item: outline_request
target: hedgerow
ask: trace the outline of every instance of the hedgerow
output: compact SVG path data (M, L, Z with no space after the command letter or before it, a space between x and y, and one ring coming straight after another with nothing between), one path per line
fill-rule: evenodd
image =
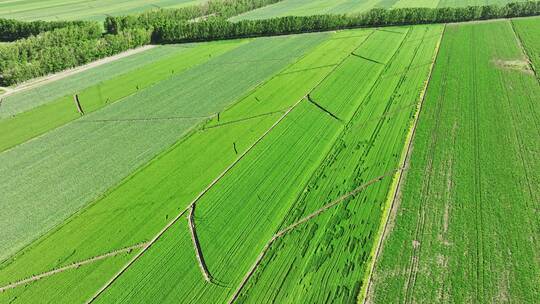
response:
M9 19L0 18L0 41L14 41L20 39L29 37L33 35L37 35L44 32L51 31L55 29L63 28L73 26L82 26L87 25L93 23L88 21L39 21L27 22Z
M111 16L107 17L105 21L105 28L108 33L114 34L126 29L139 28L151 29L162 26L171 22L194 22L198 19L203 19L209 17L215 16L227 19L233 16L265 6L282 1L283 0L211 0L206 3L199 5L192 6L176 9L162 9L143 13L139 15L119 16L115 17Z
M126 50L150 43L151 32L141 29L126 30L116 35L107 34L103 36L101 26L96 23L91 23L81 26L74 26L58 29L0 46L0 85L12 85L30 79L81 65L97 59L113 55Z
M153 40L158 43L174 43L190 41L198 41L235 38L277 35L365 27L457 22L529 16L540 14L540 1L531 1L530 2L512 3L502 6L493 5L443 8L405 8L389 9L377 8L363 13L351 15L335 15L293 16L259 20L244 20L237 22L232 22L220 17L211 17L198 22L187 22L183 20L168 20L155 28Z

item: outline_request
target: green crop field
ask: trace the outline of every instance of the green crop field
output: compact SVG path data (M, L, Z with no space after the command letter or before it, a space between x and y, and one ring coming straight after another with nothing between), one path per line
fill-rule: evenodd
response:
M11 220L2 227L2 251L22 246L67 217L117 183L138 167L151 159L159 152L171 145L196 126L238 98L248 90L286 66L303 52L321 42L325 34L314 34L306 36L258 39L254 41L169 78L118 102L54 130L22 145L17 146L0 155L0 172L7 179L0 187L5 199L0 203ZM39 204L37 208L32 208L33 221L40 219L41 225L36 226L25 223L31 209L21 208L25 204ZM49 155L43 151L58 151L53 155ZM258 60L257 66L252 64L252 60ZM286 48L287 56L282 55Z
M452 25L447 27L418 128L406 181L383 251L374 275L372 303L407 302L504 302L535 303L540 297L540 269L537 238L540 234L538 215L540 152L540 108L538 102L540 88L526 60L510 21L473 25ZM536 19L530 23L540 24Z
M401 46L388 60L388 65L378 73L376 83L367 90L368 94L355 95L352 99L360 99L362 103L331 152L310 180L305 191L297 200L291 211L281 224L283 229L322 208L328 203L379 177L384 177L382 181L355 196L348 199L338 206L280 239L268 254L242 295L239 302L256 303L285 302L315 302L319 299L334 299L339 302L354 302L364 284L364 275L385 207L385 199L389 192L394 173L400 166L400 157L406 137L419 102L419 97L431 65L443 26L411 28L405 35L390 34L396 44ZM291 287L283 290L277 286L289 282ZM313 289L308 287L320 284L320 288ZM389 161L379 162L380 156Z
M361 177L355 177L345 171L342 176L350 181L351 187L383 171L395 170L425 80L433 59L435 47L440 37L442 27L416 27L412 28L397 28L393 31L366 30L338 32L324 36L308 35L305 39L317 39L318 45L300 57L295 62L249 93L238 102L204 124L201 129L172 148L67 222L2 264L2 283L6 284L39 273L60 268L123 248L152 241L154 235L192 202L208 183L231 164L236 164L212 189L197 201L195 219L200 221L199 237L209 264L215 265L211 275L221 282L230 277L231 290L225 292L220 288L209 289L204 283L194 258L187 228L182 219L175 222L137 262L99 297L98 302L114 298L130 302L137 298L149 300L159 295L163 301L176 301L192 292L194 299L203 293L205 302L226 301L266 243L278 229L299 214L290 212L307 199L296 199L312 183L316 184L331 159L339 158L338 167L350 158L340 156L344 141L354 146L365 140L352 135L370 121L374 134L365 133L366 138L379 133L382 122L389 134L381 134L379 148L368 154L355 149L357 155L375 155L386 148L394 161ZM3 295L7 299L33 299L41 294L44 287L63 281L81 288L80 301L96 290L96 282L80 281L76 270L68 270L62 279L55 276L44 279L43 283L13 289ZM183 273L190 276L194 285L172 284L174 277L160 277L169 283L170 293L165 293L149 285L133 293L133 284L139 284L137 278L151 268L157 271L144 276L158 275L162 267L174 269L170 274ZM380 185L380 189L369 195L373 201L388 194L393 172ZM174 252L185 262L171 264L163 255L170 256L170 247L186 249ZM375 102L375 96L387 96L388 107ZM56 301L73 300L61 297L56 291L49 296ZM230 260L218 253L225 249L236 257ZM381 218L380 214L370 228L377 231ZM214 242L218 231L223 234L223 243ZM253 207L241 207L234 204L222 205L223 200ZM110 273L118 271L122 265L110 265ZM220 231L220 221L227 221L227 230ZM228 268L217 267L238 263L233 272ZM357 285L363 279L360 273L360 279L351 278L352 285ZM217 162L209 161L214 154L222 155ZM312 209L318 208L316 199L311 199ZM109 278L105 276L97 281L104 285ZM265 225L252 226L266 217ZM333 177L325 187L335 187ZM187 190L182 187L188 180L192 182ZM176 238L179 229L186 238ZM237 164L234 159L247 152ZM177 166L171 164L183 160L185 164ZM239 187L257 192L238 191ZM249 236L244 233L244 226L249 228ZM357 266L366 268L367 260ZM381 43L393 47L380 48ZM232 236L238 241L228 242ZM233 214L238 220L232 223ZM383 119L378 124L375 117Z
M87 87L79 91L34 108L0 120L0 128L9 131L0 135L0 151L8 149L55 128L63 125L80 117L74 99L75 94L79 97L82 108L85 114L91 113L105 106L113 103L184 71L192 66L199 64L245 43L244 41L237 41L233 43L210 43L183 49L177 49L173 55L165 56L165 58L148 63L136 69ZM37 87L31 94L37 95L41 87ZM17 101L9 100L9 104L18 105ZM34 97L25 100L40 100ZM28 96L27 92L20 93Z
M90 87L97 85L124 74L129 74L130 71L141 68L145 66L150 66L155 62L163 58L167 58L177 53L185 51L185 46L172 45L156 46L151 49L111 62L107 64L98 66L58 80L37 85L28 89L17 92L3 98L2 108L0 106L0 117L1 119L16 115L57 100L63 97L72 95Z
M110 18L101 23L106 35L94 24L0 20L0 39L21 41L1 48L0 74L0 134L0 304L51 303L377 303L540 303L540 48L540 2L506 5L509 0L369 0L363 1L343 0L213 0L203 8ZM201 4L203 0L45 0L17 0L0 2L0 17L28 20L101 20L110 15L133 14L152 9ZM73 71L47 70L48 65L62 65L63 53L85 63L95 57L82 50L86 46L89 53L111 48L112 54L144 46ZM381 16L351 15L380 7ZM274 16L334 15L266 20ZM86 31L96 31L97 40L88 43ZM214 13L194 19L181 17Z
M5 1L0 4L0 17L5 18L13 18L21 20L103 20L108 15L131 14L159 8L176 8L204 2L201 0L87 0L83 1L79 0L16 0L14 1Z
M363 12L375 8L393 8L416 7L426 7L430 8L445 7L461 7L471 5L499 5L513 2L526 1L524 0L448 0L365 0L363 1L353 0L285 0L272 5L257 9L232 18L232 20L259 19L263 19L286 16L303 16L321 14L351 14Z

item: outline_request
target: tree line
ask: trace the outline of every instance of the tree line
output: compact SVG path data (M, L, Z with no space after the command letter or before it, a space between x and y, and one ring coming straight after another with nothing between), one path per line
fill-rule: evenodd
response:
M282 0L210 0L207 4L172 10L160 10L144 13L138 16L108 17L104 24L108 33L104 34L102 25L96 22L23 22L0 19L0 36L16 41L0 45L0 85L11 85L33 78L80 65L133 48L151 43L175 43L289 34L363 27L457 22L540 15L540 1L519 2L500 6L496 5L443 8L408 8L386 9L378 8L362 13L350 15L335 15L293 16L260 20L245 20L231 23L228 18L250 10L277 2Z
M162 9L145 12L139 15L117 16L108 16L105 21L105 28L108 33L115 34L126 29L138 28L151 29L166 25L171 22L196 22L211 17L229 18L255 9L282 1L283 0L211 0L203 4L176 9Z
M376 8L366 12L352 15L334 15L292 16L259 20L245 20L237 22L232 22L220 17L213 17L197 22L190 22L174 20L170 20L154 28L153 41L157 43L174 43L223 39L264 36L278 35L352 28L384 26L458 22L540 15L540 1L511 3L504 6L489 5L483 6L454 7L442 8L400 8L392 9Z
M150 43L151 32L143 29L134 29L121 32L116 35L107 34L103 36L103 29L99 23L86 23L80 26L72 26L56 29L0 46L0 85L9 86L33 78L45 75L81 65L97 59L113 55L123 51Z
M45 32L53 30L70 26L82 26L90 23L86 21L37 21L27 22L9 19L0 18L0 41L14 41L20 39L25 38Z

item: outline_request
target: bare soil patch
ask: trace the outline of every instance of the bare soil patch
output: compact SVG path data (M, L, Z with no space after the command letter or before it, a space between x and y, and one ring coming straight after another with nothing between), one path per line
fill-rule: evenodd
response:
M523 72L528 74L533 75L534 73L530 67L530 65L528 61L524 60L508 60L494 59L492 62L497 68L505 70L514 70Z

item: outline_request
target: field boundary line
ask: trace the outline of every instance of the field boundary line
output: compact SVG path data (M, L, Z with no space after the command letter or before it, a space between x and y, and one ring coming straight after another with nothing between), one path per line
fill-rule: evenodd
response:
M285 72L283 72L277 75L278 76L288 75L298 73L309 71L326 68L329 67L333 67L339 64L327 64L329 65L317 66L309 68L302 69Z
M366 278L367 278L367 283L360 293L357 301L362 303L367 304L369 299L369 293L371 290L373 282L373 272L378 261L385 238L387 237L390 217L396 206L397 199L402 189L404 178L403 169L402 171L397 172L392 183L391 190L388 196L388 202L386 203L385 210L386 216L379 229L377 245L372 251L371 256L372 258ZM415 135L419 119L425 100L427 90L431 81L433 72L439 53L442 40L446 30L446 24L445 24L442 31L434 53L433 59L429 73L423 89L420 95L418 106L413 123L412 124L407 135L401 157L401 167L406 169L410 159Z
M377 27L379 28L374 29L378 31L391 33L396 34L403 34L405 33L401 32L389 30L383 27Z
M351 55L356 57L362 59L369 61L376 64L383 65L387 65L386 63L380 62L376 60L368 58L364 56L357 54L353 52L352 51Z
M208 283L212 283L212 277L209 272L205 261L197 234L194 219L194 215L196 204L193 204L190 209L188 216L188 224L190 231L191 237L195 251L200 270L204 278Z
M32 276L22 280L17 281L13 283L0 287L0 292L15 288L19 286L39 280L62 272L80 267L101 260L118 255L124 253L128 253L135 249L141 248L147 244L143 242L138 244L123 248L111 251L107 253L89 258L81 261L77 262L45 272Z
M208 64L210 66L217 66L230 65L248 63L266 62L281 61L295 60L294 63L288 65L292 65L297 62L302 58L305 56L303 55L299 55L301 56L297 56L278 58L262 59L256 60L236 61L224 62L220 63Z
M311 94L308 94L307 97L308 101L314 105L320 110L324 112L324 113L328 115L332 118L340 122L341 123L343 123L343 120L315 101L311 96Z
M292 106L266 131L250 146L230 165L207 186L204 190L200 192L184 210L173 219L145 245L141 251L135 256L116 274L101 288L96 293L92 298L87 301L88 304L92 303L121 275L137 260L173 225L196 203L216 184L234 167L260 142L282 121L287 117L290 112L295 109L300 102L304 100L304 96Z
M11 88L4 93L1 97L6 97L10 95L45 85L45 84L65 78L96 67L143 52L156 47L159 45L147 45L134 49L128 50L124 52L111 56L99 59L91 62L87 64L69 69L64 70L59 72L34 79L22 83L15 87Z
M98 119L94 120L88 119L83 119L77 122L80 123L95 123L118 122L138 122L153 121L176 120L189 120L206 119L210 119L216 116L216 114L210 114L212 115L200 116L191 116L193 117L185 116L158 117L140 118L129 118L107 119Z
M280 113L284 113L288 108L288 107L285 109L283 109L275 111L268 112L248 117L227 121L222 123L218 123L214 125L207 126L203 126L201 130L202 131L204 131L212 129L230 125L239 123L247 121L264 117L274 115ZM216 118L216 115L212 116Z
M525 47L524 47L521 36L518 33L515 29L515 25L512 19L510 19L506 21L509 22L513 33L516 39L517 44L526 60L529 67L533 73L539 84L540 84L540 79L535 66L534 65L531 60L531 57L529 53Z
M388 172L385 174L371 180L357 187L352 191L341 196L312 213L306 216L294 223L279 231L275 234L272 237L267 243L249 270L243 278L239 286L229 300L227 304L232 304L237 300L240 293L247 282L254 273L264 257L274 242L299 226L307 222L333 207L341 203L359 193L363 191L363 190L389 176L394 175L396 171L400 171L403 169L399 168Z

